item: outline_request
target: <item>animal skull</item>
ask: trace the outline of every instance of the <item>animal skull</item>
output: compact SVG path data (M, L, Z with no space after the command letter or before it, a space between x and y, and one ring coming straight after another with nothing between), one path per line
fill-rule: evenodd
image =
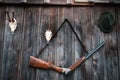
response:
M45 38L47 41L48 42L51 40L52 36L52 31L50 30L46 30L45 34Z
M17 26L17 22L15 18L13 18L14 21L9 22L9 24L12 34L14 34L14 30L15 31Z

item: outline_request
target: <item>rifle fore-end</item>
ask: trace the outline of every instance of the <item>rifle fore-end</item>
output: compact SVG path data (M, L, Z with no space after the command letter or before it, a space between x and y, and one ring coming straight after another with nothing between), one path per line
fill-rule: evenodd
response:
M84 57L83 57L76 62L71 66L69 67L71 71L75 69L77 67L83 63L84 63L84 62L86 59L85 55Z
M43 60L36 58L32 56L30 56L30 61L29 65L32 67L46 69L52 69L58 72L61 72L62 74L63 70L63 69L59 67L54 65L50 62L46 62Z

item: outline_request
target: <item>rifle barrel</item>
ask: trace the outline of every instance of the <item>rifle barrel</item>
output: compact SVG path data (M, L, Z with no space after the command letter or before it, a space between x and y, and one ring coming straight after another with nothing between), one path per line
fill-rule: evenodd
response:
M69 73L77 67L83 63L89 58L97 51L102 47L105 43L103 40L97 47L89 52L87 56L84 56L72 65L69 67L71 71Z
M105 43L103 40L96 48L91 51L90 51L86 57L86 59L90 58L93 54L99 50Z

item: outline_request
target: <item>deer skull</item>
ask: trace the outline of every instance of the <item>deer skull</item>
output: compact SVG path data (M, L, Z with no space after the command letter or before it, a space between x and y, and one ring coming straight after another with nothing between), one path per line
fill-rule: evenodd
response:
M46 30L45 34L45 38L47 41L48 42L51 40L52 36L52 31L50 30Z
M17 22L15 18L13 18L13 21L9 22L9 24L12 34L14 34L14 30L15 31L17 26Z

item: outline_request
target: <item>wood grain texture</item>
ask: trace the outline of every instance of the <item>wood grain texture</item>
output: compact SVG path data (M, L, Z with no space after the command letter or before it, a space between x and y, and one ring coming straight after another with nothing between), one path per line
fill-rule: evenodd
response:
M24 40L23 45L24 43L23 51L24 49L23 54L27 53L26 52L26 50L30 48L31 49L28 53L33 56L37 56L35 55L39 52L38 51L40 44L38 44L39 40L40 36L39 38L40 34L39 36L39 32L40 28L39 30L40 23L38 23L40 19L39 13L39 9L37 8L31 8L31 7L25 10L26 11L25 14L25 18L24 22L25 20L23 31L24 29L24 39L23 37ZM23 75L23 78L24 80L27 79L31 80L36 79L36 69L32 68L26 69L29 70L25 72L30 74L28 75L30 76L26 75L27 76ZM23 66L23 70L24 72L24 68ZM23 56L24 58L24 55Z
M106 66L106 71L107 71L106 75L107 79L113 79L117 80L119 76L118 72L119 74L118 69L119 69L118 64L118 59L117 55L118 57L117 50L117 45L116 41L117 43L116 30L116 25L115 25L113 30L110 34L106 35L108 34L105 35L105 40L107 40L105 50L105 56L107 65ZM116 8L108 7L110 8L106 8L105 11L107 11L111 12L114 17L115 17L115 11L114 13L115 9ZM116 68L113 68L114 67Z
M93 7L95 8L91 9L91 26L93 30L92 31L92 44L94 49L100 42L104 40L105 42L104 38L104 35L100 30L98 27L98 20L100 16L101 13L105 11L102 11L102 8L100 7ZM92 61L93 65L93 69L94 73L93 80L102 80L103 79L104 80L105 78L101 76L104 76L105 74L104 69L105 65L104 67L105 64L102 63L105 61L105 53L104 52L105 48L103 47L101 51L100 49L97 53L97 54L94 55ZM95 19L92 19L93 18Z
M120 3L120 1L118 0L50 0L50 1L51 2L47 3L48 4L58 5L56 4L61 5L70 5L68 4L72 5L76 5L85 6L89 6L94 5L89 2L90 1L91 1L95 3L104 3L111 4L109 3L114 2L115 6L117 4L115 3ZM19 4L23 3L34 4L41 4L39 5L44 4L46 5L46 3L44 0L0 0L0 2L5 2L2 4L6 3L4 4L9 3L18 3L16 4L20 3ZM68 2L68 3L67 4L67 2Z
M74 50L75 48L74 53L75 57L74 60L75 62L80 59L83 53L82 52L82 48L76 37L74 37ZM81 32L82 34L81 30L82 32L80 22L79 23L80 18L80 14L76 14L75 16L74 14L74 28L76 32L80 39L81 41L81 34L82 36ZM83 67L77 67L79 68L75 69L74 79L77 80L78 79L82 80L81 68ZM80 13L80 7L77 8L76 6L74 9L73 7L73 13ZM78 28L79 28L79 29L78 30Z
M107 0L94 0L94 2L99 3L109 3L111 1Z
M120 14L119 16L120 12L120 8L116 8L116 18L117 22L116 20L116 25L117 29L116 27L117 31L116 29L117 33L117 41L118 51L117 49L118 57L118 63L119 61L118 65L119 75L120 73L120 26L119 28L120 24ZM120 75L119 78L117 79L120 79Z
M80 31L81 29L81 32L78 33L81 33L80 38L81 36L81 41L82 39L84 46L85 44L85 48L86 48L88 52L93 49L92 46L93 46L92 43L92 28L90 27L91 25L90 20L91 22L91 16L90 18L91 12L90 10L92 10L88 7L86 8L82 7L84 8L80 8L80 13L79 14L80 18L79 16L80 21L79 19L79 24L81 27L82 28L78 27L76 28ZM84 79L82 80L86 79L84 80L89 80L87 79L92 80L93 80L93 68L92 57L86 61L84 65L82 65L81 70L82 74L81 72L81 76L84 76L82 78ZM85 53L83 50L81 53L81 56L86 55L89 53Z
M3 0L3 2L8 3L19 3L21 1L19 0Z
M119 38L120 30L120 10L119 6L105 6L83 7L68 7L60 6L62 7L54 6L38 6L34 7L32 6L27 7L5 6L1 7L0 5L0 23L1 21L0 28L0 65L1 63L0 70L0 79L3 80L118 80L120 79L119 75L120 75L120 42L120 36ZM100 42L102 39L106 42L105 46L83 64L74 70L71 74L67 75L62 74L52 70L37 69L32 67L29 67L29 57L30 55L34 56L38 55L39 51L45 46L47 42L46 41L42 36L43 36L47 28L51 27L53 33L58 29L61 24L66 18L69 20L81 41L82 41L87 51L89 51L96 47ZM87 55L87 54L83 49L74 33L71 29L68 23L65 23L55 37L46 48L40 55L39 58L44 60L46 61L50 61L57 66L64 67L69 67L75 62L83 56ZM116 19L115 27L114 28L112 32L108 34L104 34L98 27L98 20L101 13L102 13L106 11L111 12ZM14 35L12 35L8 24L8 21L2 20L8 17L4 14L3 14L5 10L12 11L16 12L15 13L15 18L16 18L18 22L18 26L16 30ZM55 0L51 1L55 2ZM12 15L11 12L10 15Z
M95 80L108 79L108 80L113 79L118 80L118 74L119 76L118 69L119 68L117 62L118 64L117 49L117 42L116 44L117 40L116 33L115 29L116 31L116 25L113 31L109 34L104 34L103 36L103 34L99 29L97 25L98 22L95 22L98 21L100 14L102 14L104 12L111 12L115 18L115 9L111 7L106 8L104 7L99 7L92 10L96 11L94 12L92 17L94 17L94 14L96 14L95 16L96 20L95 20L94 19L92 24L95 24L93 31L94 33L93 40L91 41L96 40L92 43L94 44L98 43L102 40L104 40L106 43L105 48L103 48L101 52L100 50L98 54L93 56L93 62L94 78ZM113 69L112 67L114 67L112 66L117 67ZM116 71L116 73L113 72ZM113 49L110 48L112 47ZM103 63L104 61L104 65ZM115 56L117 57L114 57ZM104 70L101 70L102 69Z
M50 14L48 14L50 10L48 9L50 8L46 7L43 9L42 7L41 11L40 15L41 13L41 19L40 17L41 20L40 25L41 23L40 27L41 31L40 29L40 34L44 36L44 34L46 30L50 25ZM39 69L38 71L37 69L36 78L37 80L41 79L40 78L44 80L48 80L50 76L49 75L49 70L45 70ZM42 54L38 57L46 61L50 60L48 59L49 53L48 49L49 51L48 47L41 53ZM41 37L40 46L39 50L41 50L47 43L45 39L43 37L42 39Z
M55 57L56 61L55 62L57 66L59 66L64 67L65 63L64 55L65 57L64 48L64 28L63 28L58 32L56 40L57 41L56 46L56 53ZM60 8L58 8L58 24L57 29L58 29L64 20L64 8L62 7ZM56 74L57 78L56 80L65 80L63 78L63 74L57 74L59 73ZM64 27L64 26L65 25L61 26Z
M50 0L50 3L57 4L61 3L62 4L66 3L66 0Z
M50 12L49 10L50 16L50 23L49 21L50 25L50 29L52 30L53 34L54 34L57 29L58 25L58 8L52 7L49 8ZM57 44L57 40L56 42L57 38L56 40L57 37L55 37L51 42L49 46L49 56L48 57L49 61L51 61L55 66L57 62L56 58L57 60L58 57L56 56L56 52L57 48L56 46ZM51 80L57 79L55 80L57 80L58 76L57 78L57 72L56 72L52 70L50 70L49 74L51 75L49 75Z
M2 22L0 26L0 64L2 64L2 59L3 51L4 40L4 36L5 26L4 28L5 20L5 12L4 14L5 8L4 7L0 7L0 22ZM2 72L1 74L2 70L2 65L0 67L0 78L1 80L1 76Z
M90 33L91 34L90 30L88 33L88 29L91 29L87 27L91 26L89 24L90 10L87 8L78 7L76 8L75 6L74 11L74 13L78 13L74 15L75 29L83 45L84 45L84 48L82 46L81 47L80 41L79 43L76 37L75 40L75 61L79 60L81 58L87 54L85 50L84 52L84 49L85 47L87 50L88 52L89 50L87 46L89 46L89 44L92 44L90 42L86 44L85 42L87 42L84 40L91 40L89 37ZM89 69L91 69L91 66L88 67L90 68L86 68L85 69L85 65L87 67L88 65L88 61L89 63L89 65L91 65L90 60L89 60L87 61L86 62L86 63L78 67L78 69L76 69L75 78L77 80L78 79L85 80L83 79L87 80L88 78L89 77L83 75L87 75L87 74L86 70Z
M32 3L36 4L43 3L45 1L43 0L27 0L27 3Z
M23 9L18 7L14 8L15 7L10 7L6 9L9 10L13 12L13 11L17 13L16 14L15 17L18 23L18 25L14 35L12 35L8 24L8 22L6 19L6 23L4 27L5 27L4 40L3 54L2 58L3 56L2 61L2 72L1 76L2 75L1 79L4 80L9 80L7 79L12 80L19 80L18 76L19 77L20 76L21 64L20 65L21 61L21 52L22 48L21 50L22 44L21 45L22 39L22 22L21 22L23 18ZM16 35L20 34L19 35L19 36Z

